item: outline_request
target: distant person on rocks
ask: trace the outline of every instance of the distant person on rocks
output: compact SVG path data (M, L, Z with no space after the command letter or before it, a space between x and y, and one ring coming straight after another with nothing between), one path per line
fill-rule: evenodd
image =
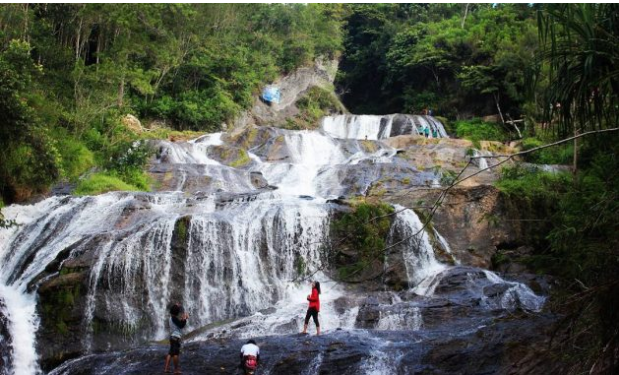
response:
M310 295L308 295L307 299L309 302L309 306L306 315L304 324L304 328L302 334L307 334L307 329L310 317L312 317L315 324L316 325L317 335L320 335L320 326L318 318L318 314L320 310L320 304L319 295L321 294L320 285L319 281L315 281L311 283L312 287L312 291Z
M167 373L172 373L169 370L170 361L172 358L174 365L174 374L181 374L179 359L182 336L182 332L187 322L189 315L185 313L181 304L177 302L170 309L170 314L171 316L169 320L170 336L169 340L170 344L170 349L168 354L166 357L164 372Z
M437 129L432 129L432 138L438 138L438 133Z
M239 367L246 372L249 370L255 371L258 366L260 358L260 352L259 348L254 340L250 338L246 344L242 346L240 353L240 358L241 362Z
M426 138L429 138L430 132L429 126L428 128L427 125L424 129L424 134Z

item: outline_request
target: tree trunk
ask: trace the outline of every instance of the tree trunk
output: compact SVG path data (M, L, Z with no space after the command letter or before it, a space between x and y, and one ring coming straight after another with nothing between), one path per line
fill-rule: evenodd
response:
M574 138L573 162L572 171L575 175L577 171L578 149L578 138ZM578 136L579 131L575 126L574 129L574 136Z
M28 27L29 29L29 19L28 14L29 8L29 4L24 4L24 14L25 18L24 27L22 38L23 41L29 42Z
M79 61L81 46L81 36L83 23L83 19L80 18L80 20L76 35L75 48L75 62L77 63L78 59Z
M465 7L465 10L463 18L461 24L461 28L463 29L465 25L465 23L468 13L469 5L471 4L467 3Z
M123 107L124 92L125 86L125 75L123 72L119 86L117 102L118 107L121 108Z
M503 125L505 125L505 121L500 107L499 101L499 97L498 92L497 92L493 94L497 108L498 111Z

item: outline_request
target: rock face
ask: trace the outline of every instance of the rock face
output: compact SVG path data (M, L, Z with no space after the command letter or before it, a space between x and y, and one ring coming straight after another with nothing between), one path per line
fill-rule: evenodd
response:
M455 187L448 192L444 201L433 216L433 225L449 244L452 252L462 263L491 269L493 256L499 248L506 246L511 247L526 241L528 229L526 222L517 220L523 213L495 188L487 185L481 185L470 187ZM386 194L382 197L387 201L400 204L407 207L417 207L421 201L423 205L432 206L439 197L440 192L430 190L422 191L403 190ZM514 218L508 221L500 218Z
M324 61L318 59L312 67L301 68L286 76L280 78L271 84L280 88L281 96L280 104L273 103L268 104L256 98L252 109L240 115L234 123L234 129L244 128L249 125L277 125L285 123L286 118L295 116L299 111L295 104L309 88L315 86L329 88L332 86L338 66L338 60Z

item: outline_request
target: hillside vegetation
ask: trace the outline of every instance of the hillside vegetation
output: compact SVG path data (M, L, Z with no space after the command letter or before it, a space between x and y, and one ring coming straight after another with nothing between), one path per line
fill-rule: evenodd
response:
M158 4L146 5L122 4L3 4L0 9L0 197L7 203L24 200L34 194L42 192L59 179L74 180L95 165L103 173L142 190L148 186L140 170L148 155L147 150L137 149L128 153L137 137L123 126L120 120L125 113L135 114L144 121L156 120L165 126L178 130L214 131L252 104L253 98L264 84L299 67L312 64L316 57L335 58L341 51L340 5L265 4L245 5L223 4Z

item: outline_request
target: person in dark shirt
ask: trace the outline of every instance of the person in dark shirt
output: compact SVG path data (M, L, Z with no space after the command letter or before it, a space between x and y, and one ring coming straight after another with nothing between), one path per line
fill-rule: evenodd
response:
M171 359L174 364L174 374L181 374L179 359L182 336L182 332L186 325L189 315L183 311L183 307L178 302L170 308L170 314L171 316L169 320L170 336L169 343L170 341L170 349L168 354L166 357L164 372L170 374L169 367Z

